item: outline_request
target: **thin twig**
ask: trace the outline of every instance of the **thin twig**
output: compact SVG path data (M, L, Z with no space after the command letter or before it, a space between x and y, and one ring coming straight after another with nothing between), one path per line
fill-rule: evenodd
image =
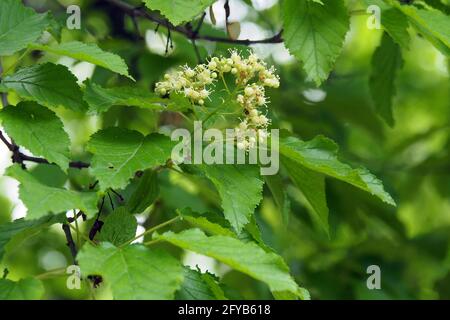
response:
M63 223L62 228L66 237L67 242L67 246L69 247L71 254L73 258L73 262L76 266L77 263L76 258L77 252L76 245L73 239L70 229L70 225L68 224L64 224Z
M61 276L65 274L66 273L66 269L65 267L63 268L59 268L48 271L47 272L36 275L35 278L40 280L55 276Z
M90 239L89 238L88 236L83 233L79 233L81 234L79 235L92 245L94 246L98 245L95 242ZM75 227L73 227L70 223L69 226L73 231L76 231Z
M92 240L94 239L96 234L100 231L104 223L101 221L99 219L104 206L105 200L105 196L103 196L101 204L99 210L97 214L96 220L95 220L93 225L90 231L89 232L89 239ZM109 193L108 194L109 196Z
M206 16L206 12L203 12L203 13L200 19L199 20L199 21L195 30L194 29L194 34L197 35L198 35L199 32L203 24L204 20Z
M197 45L195 39L192 39L191 42L193 46L194 50L198 63L198 64L202 64L202 59Z
M239 45L245 45L247 46L252 44L267 43L279 43L283 42L281 35L281 31L272 37L258 40L251 40L247 39L241 40L204 35L195 32L195 30L189 29L184 26L175 26L166 19L159 16L153 12L149 12L144 7L136 8L130 4L120 0L102 0L107 2L121 10L126 14L132 17L141 17L163 26L173 31L181 34L191 40L203 40L213 42L229 43Z
M114 212L115 208L115 207L111 196L109 192L107 192L107 193L110 203L111 208Z
M119 200L121 202L123 202L125 200L121 194L114 190L115 189L110 188L110 189L116 196Z
M68 217L67 220L70 224L71 223L78 219L80 216L84 218L82 219L85 220L84 217L84 213L81 211L80 211L75 215L77 216L72 217Z
M119 248L121 248L132 243L134 241L159 229L166 226L171 224L179 220L180 219L180 215L176 217L171 219L160 224L149 229L138 235L132 239L131 239L119 246Z

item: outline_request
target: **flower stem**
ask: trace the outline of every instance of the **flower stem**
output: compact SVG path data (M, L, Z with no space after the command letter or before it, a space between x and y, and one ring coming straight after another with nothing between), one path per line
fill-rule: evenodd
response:
M149 229L135 237L136 238L131 239L119 246L119 248L123 248L125 246L130 244L134 241L148 234L152 233L157 230L161 228L171 224L179 220L181 218L178 216L174 218L164 222L156 226Z

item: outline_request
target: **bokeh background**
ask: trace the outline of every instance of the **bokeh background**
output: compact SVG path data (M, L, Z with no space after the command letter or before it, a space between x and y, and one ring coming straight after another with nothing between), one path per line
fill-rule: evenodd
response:
M355 166L365 166L381 179L398 204L396 208L385 205L375 198L341 182L327 179L327 189L331 234L329 238L315 225L303 195L294 186L287 186L291 207L289 223L285 225L268 189L256 215L265 242L284 257L297 281L309 290L313 299L450 299L450 100L448 59L419 35L411 31L411 49L403 52L405 62L397 81L397 93L394 100L395 127L389 128L375 112L368 91L371 57L380 40L382 30L369 30L366 26L367 15L353 15L343 51L328 81L318 88L306 79L300 65L281 44L256 45L251 48L278 69L282 83L281 88L270 92L270 113L275 127L286 128L306 141L321 133L339 143L341 159ZM39 11L51 10L62 23L67 17L64 7L73 4L81 6L82 30L63 30L63 40L96 41L105 49L119 54L125 58L138 85L152 90L153 85L171 67L187 63L195 66L196 58L192 45L181 36L172 33L174 48L166 55L166 31L145 20L139 22L141 37L137 37L131 20L118 10L99 1L82 0L34 0L25 2ZM70 263L70 255L59 225L36 234L30 233L8 252L0 267L9 267L11 280L65 266ZM100 127L117 124L146 133L156 130L161 123L171 123L170 115L161 115L135 108L116 107L99 117L81 117L68 113L64 114L65 124L71 136L73 154L83 154L83 142ZM278 0L230 0L231 21L239 21L241 25L240 39L260 39L274 34L281 28L280 9ZM171 171L160 176L161 192L152 214L162 217L177 208L188 206L195 210L204 211L214 207L214 197L208 190ZM225 283L236 289L236 294L244 298L271 297L267 287L212 260L189 252L183 252L184 263L219 274ZM3 176L5 168L11 164L9 151L0 144L0 223L26 216L26 209L18 198L17 181ZM22 66L50 60L69 66L80 82L88 78L102 85L120 84L127 81L89 64L34 52L22 61ZM46 299L90 298L90 293L85 285L79 290L66 290L65 277L45 279ZM213 27L208 13L202 33L224 35L223 0L213 6L217 23ZM54 168L40 166L34 170L58 183L69 183L74 186L85 178L77 173L69 174L69 182ZM368 290L366 286L366 267L374 264L381 267L381 290ZM224 53L231 47L223 44L198 42L202 57ZM138 216L141 231L148 222L148 212ZM107 298L111 295L105 287L96 298ZM360 1L349 1L350 8L361 9ZM4 60L5 69L14 63L16 56ZM14 104L17 98L10 94L10 101Z

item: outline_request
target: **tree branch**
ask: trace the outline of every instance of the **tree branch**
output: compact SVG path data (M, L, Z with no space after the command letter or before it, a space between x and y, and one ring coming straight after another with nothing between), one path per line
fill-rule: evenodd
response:
M145 8L139 7L135 7L121 0L103 0L116 7L132 18L141 17L163 26L170 30L181 34L192 41L199 40L203 40L213 42L229 43L239 45L246 45L268 43L279 43L283 42L282 35L282 30L277 34L269 38L257 40L236 40L228 38L203 35L199 35L198 30L194 30L184 27L186 26L175 26L166 19L159 16L152 12L147 11Z
M69 247L71 254L72 255L74 264L77 264L76 258L77 252L76 246L71 233L70 228L68 224L62 224L62 228L64 232L67 242L67 246Z
M29 156L25 154L20 151L18 146L12 142L9 142L4 135L0 129L0 139L6 146L11 153L12 151L12 159L14 163L18 163L23 165L23 162L26 161L45 164L52 164L47 159L33 156ZM88 168L91 164L80 161L73 161L69 163L69 167L79 169Z

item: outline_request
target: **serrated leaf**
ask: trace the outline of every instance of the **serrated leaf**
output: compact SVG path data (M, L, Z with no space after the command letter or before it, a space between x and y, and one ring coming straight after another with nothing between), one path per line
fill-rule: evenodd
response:
M450 19L447 15L438 10L430 9L420 9L413 6L406 6L397 4L397 8L403 12L408 18L412 26L419 32L439 50L446 56L450 56Z
M291 293L286 291L282 292L272 292L275 299L278 300L298 300L299 297L302 300L311 300L311 298L310 294L308 290L304 288L299 288L299 293L297 294L293 294Z
M155 235L156 239L164 240L169 242L178 247L211 257L233 268L267 284L272 291L288 291L297 294L299 289L298 286L289 274L289 270L281 257L271 252L269 254L252 242L245 243L235 238L224 236L206 236L203 232L198 229L190 229L179 233L167 232L161 235Z
M57 117L55 113L33 102L23 102L15 106L8 106L1 111L0 116L3 121L2 124L9 136L13 138L16 143L26 148L37 156L42 156L47 159L50 163L55 163L60 166L63 170L67 170L69 166L70 151L69 150L70 142L68 134L64 131L62 121Z
M286 137L280 138L280 155L287 158L304 167L310 170L330 176L353 185L378 197L383 201L391 205L396 205L391 196L385 191L382 182L373 175L365 168L360 168L354 169L350 166L339 161L337 156L338 146L331 140L322 136L318 136L309 141L302 141L295 137Z
M213 276L208 273L202 273L198 271L190 269L189 267L184 267L184 280L179 290L176 294L176 300L225 300L226 298L222 290L219 285L216 281Z
M213 4L217 0L192 0L188 1L182 0L144 0L145 5L149 8L153 10L159 10L172 24L177 25L181 24L181 23L190 21L198 15L202 13L207 7Z
M38 219L50 213L56 214L70 210L75 209L81 210L91 217L94 216L97 210L97 195L93 192L78 192L60 188L51 187L41 183L27 171L22 169L19 165L15 164L7 169L6 174L20 182L19 194L20 198L28 209L27 214L27 219Z
M382 12L381 21L382 24L385 28L387 32L393 39L397 43L406 49L410 48L409 47L410 37L407 29L408 29L409 25L408 20L404 14L400 10L393 8Z
M263 249L267 252L274 252L274 250L265 244L264 240L263 240L261 231L259 226L254 215L250 218L250 222L245 226L244 232L242 232L239 236L240 241L248 242L252 241L255 242Z
M137 221L134 215L130 214L130 212L124 207L119 207L114 210L112 214L108 215L104 222L100 232L99 239L101 241L109 242L117 246L121 245L129 240L134 238L136 234L137 225Z
M47 30L52 36L55 40L60 41L61 41L62 30L63 28L63 24L65 21L63 16L63 19L59 18L57 19L52 12L49 11L48 14L49 24L47 28Z
M132 213L141 213L144 211L155 201L159 194L159 187L156 170L146 170L140 179L138 185L136 189L132 194L130 198L127 203L128 210Z
M170 110L171 111L181 110L186 109L182 106L181 108L171 100L162 98L147 90L136 87L124 87L104 88L94 83L88 83L85 90L83 99L89 104L89 113L102 113L108 111L113 106L133 106L151 110L162 111Z
M194 212L189 208L182 210L177 210L178 214L186 221L193 226L197 227L205 231L211 235L221 235L233 237L237 237L229 228L230 226L227 220L226 221L223 217L213 213L209 213L209 212L201 214Z
M42 297L45 292L44 287L41 281L34 278L26 278L18 281L17 282L6 279L0 279L0 300L38 300Z
M225 218L229 221L234 230L239 233L248 222L256 207L262 199L263 180L260 178L259 167L254 165L202 165L200 168L206 176L216 187L222 200L222 206Z
M310 79L314 80L318 86L327 78L333 67L336 60L342 49L346 33L349 29L349 18L346 8L341 0L327 1L323 4L321 4L307 0L285 0L283 3L284 29L283 36L286 46L293 55L303 64L303 68Z
M170 158L173 146L176 145L167 137L160 134L153 134L145 136L136 131L116 127L112 127L100 131L94 134L88 144L87 149L94 154L91 165L92 171L99 181L99 184L102 190L109 188L122 189L126 186L128 181L137 171L149 169L158 165L163 165Z
M273 251L272 249L265 245L258 225L254 216L251 216L249 221L238 235L233 231L229 222L222 216L216 213L211 212L199 213L194 212L189 208L181 210L177 210L177 213L181 216L183 220L187 222L194 227L200 228L209 235L221 235L236 238L243 242L255 242L262 248L267 251Z
M214 275L208 272L204 272L206 273L201 273L201 277L202 279L208 286L212 292L216 300L228 300L228 299L225 295L224 291L218 282L219 279Z
M14 74L5 77L2 83L6 88L15 92L23 99L35 101L40 104L50 108L64 107L73 111L82 112L87 109L87 105L82 99L82 93L77 84L77 80L73 74L64 66L50 63L45 63L23 68L19 70Z
M73 41L71 42L66 42L58 44L54 44L49 46L35 44L31 45L32 49L44 51L59 55L67 56L77 60L85 61L104 68L133 79L129 74L128 67L123 59L118 55L105 51L98 47L98 45L93 43L85 43L77 41Z
M47 14L38 14L32 9L24 6L20 0L2 0L0 3L0 56L7 56L25 48L31 43L37 40L48 26L49 22Z
M409 49L410 36L408 32L409 23L406 15L401 11L397 8L391 6L381 0L363 0L367 6L374 5L378 6L380 9L380 21L382 25L386 31L392 38L395 42L406 49Z
M176 290L178 290L183 280L183 268L177 260L165 252L158 250L151 250L141 245L132 245L122 248L118 248L109 243L105 242L96 247L89 244L84 245L80 252L78 253L77 258L83 275L101 275L107 284L111 287L114 299L135 300L150 299L173 299Z
M37 233L44 228L56 223L61 223L65 221L65 215L57 215L59 216L48 215L36 220L26 220L22 218L11 222L5 223L0 225L0 262L3 256L9 247L13 245L17 245L21 241Z
M310 170L298 165L298 163L282 156L281 161L284 167L287 171L290 177L295 184L301 191L311 206L315 215L315 219L325 232L329 234L328 214L329 214L326 198L325 189L325 177L324 175Z
M395 87L395 82L398 71L402 66L403 62L400 47L387 34L383 34L380 46L375 51L372 58L372 68L369 83L370 92L377 111L390 126L393 126L395 123L392 110L392 101L395 95L396 85Z

